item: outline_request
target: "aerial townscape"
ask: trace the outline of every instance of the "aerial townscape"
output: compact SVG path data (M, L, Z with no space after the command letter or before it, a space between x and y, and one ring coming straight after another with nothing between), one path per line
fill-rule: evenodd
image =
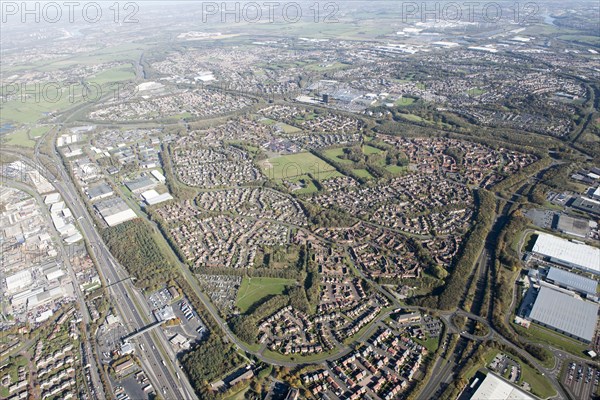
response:
M0 400L193 400L285 400L308 399L353 400L594 400L600 397L600 3L596 0L525 2L416 2L349 0L300 2L156 2L0 2Z

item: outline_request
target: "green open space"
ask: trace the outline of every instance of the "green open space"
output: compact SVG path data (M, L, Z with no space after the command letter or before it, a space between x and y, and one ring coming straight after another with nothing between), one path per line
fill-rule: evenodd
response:
M37 138L42 136L48 132L50 128L47 126L37 126L35 127L30 129L29 132L29 137L33 139Z
M352 163L352 161L341 157L345 154L346 147L336 147L334 148L330 148L324 151L325 156L337 162L344 163ZM367 155L378 154L382 153L383 151L375 147L368 145L363 145L362 150L363 154Z
M330 70L347 68L350 66L347 64L342 63L337 61L335 62L327 63L319 62L321 63L310 64L306 66L306 69L312 71L326 71Z
M286 286L292 286L296 284L296 281L292 279L272 278L252 277L254 278L244 277L240 286L237 297L236 304L242 313L245 313L255 303L268 296L282 294L285 290Z
M135 78L135 73L131 65L123 65L114 67L101 72L93 76L88 78L87 81L92 82L101 86L109 83L126 81L131 80Z
M61 87L49 85L36 89L40 91L28 96L20 97L3 103L0 107L0 124L10 123L25 124L32 124L37 122L48 115L61 112L83 101L84 90L80 87L72 87L71 89L67 86Z
M400 107L410 106L411 105L415 103L416 99L411 97L402 97L395 101L395 106Z
M298 194L309 194L318 192L318 189L313 180L307 175L302 175L288 180L293 183L299 183L304 187L292 190L293 193Z
M27 130L21 129L10 133L5 136L6 140L5 142L7 145L33 148L35 145L35 141L30 139Z
M600 45L600 37L596 36L580 35L563 35L558 37L558 38L562 40L583 43L588 44L593 46L597 46Z
M472 88L467 91L467 94L471 96L479 96L485 93L486 91L483 89L476 87L477 88Z
M40 63L38 70L46 71L50 71L73 66L82 64L87 65L96 65L100 63L108 62L131 61L138 60L141 55L145 50L148 45L137 43L125 43L115 46L111 46L98 50L73 56L67 57L50 62Z
M534 369L522 362L520 362L521 370L521 375L518 383L526 382L530 384L532 393L536 395L541 398L549 398L556 395L556 391L552 387L546 378L540 374L537 370Z
M405 173L408 171L408 167L404 166L393 165L389 165L385 167L389 172L395 175L397 175Z
M353 169L352 172L357 176L361 178L366 178L370 179L374 177L365 169Z
M522 327L513 323L516 331L525 337L534 342L550 345L580 357L584 356L584 352L588 349L587 345L583 343L565 336L536 324L532 323L528 329Z
M416 338L415 341L425 347L431 353L436 351L439 346L439 337L430 337L424 340L423 340Z
M331 148L324 151L325 156L337 162L351 164L352 162L353 161L346 159L340 157L343 156L344 152L344 148L342 147L338 147L336 148Z
M335 174L338 174L334 167L310 153L305 152L296 154L281 156L268 159L261 162L259 164L266 176L274 180L289 180L304 175L311 174L315 179L320 180L329 178Z
M403 118L404 118L409 121L416 122L426 122L426 120L421 117L417 115L404 113L400 113L402 114L398 114Z
M300 132L301 132L301 129L298 128L287 124L282 122L278 122L277 121L276 126L281 129L284 133L289 134Z
M368 145L363 145L362 148L362 150L365 155L378 154L383 152L383 151L375 147Z

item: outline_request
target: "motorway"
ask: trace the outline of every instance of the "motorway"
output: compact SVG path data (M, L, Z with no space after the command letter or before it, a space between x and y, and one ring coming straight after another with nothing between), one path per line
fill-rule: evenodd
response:
M99 269L99 273L108 285L109 292L112 298L116 300L111 302L117 309L123 321L130 330L135 331L154 321L145 301L134 303L129 295L137 292L127 274L108 250L94 226L93 219L79 198L76 190L56 153L56 161L52 165L59 170L61 177L56 177L40 162L36 162L18 154L21 160L37 170L53 184L71 210L74 217L78 222L82 234L88 242L91 254L95 259ZM136 351L156 390L164 399L195 399L196 395L184 374L176 372L181 371L174 356L168 357L171 353L164 349L171 349L164 335L148 332L136 338L137 343L143 345L144 351L139 346ZM146 310L142 308L141 304L146 305Z
M107 283L114 283L109 285L109 290L112 296L116 301L112 302L117 308L125 324L134 331L146 326L148 322L153 322L153 316L141 317L146 310L139 311L128 293L136 291L127 275L108 250L94 226L92 218L77 196L77 192L68 178L62 182L55 182L55 185L65 200L71 207L74 216L78 219L82 234L86 237L104 278ZM157 392L161 392L163 397L167 399L191 399L196 397L187 379L176 379L173 364L174 360L166 358L156 350L157 346L163 349L171 345L165 340L158 340L157 344L149 331L137 338L138 343L144 345L144 350L138 347L137 351L150 376L154 377L153 383ZM60 162L59 166L66 176L64 168Z
M61 251L63 261L73 284L74 289L76 293L83 324L85 329L87 329L91 321L90 313L80 288L77 283L77 279L71 265L68 254L65 250L63 241L53 229L53 236L55 243L57 243ZM90 365L90 375L92 387L88 387L89 392L96 398L100 400L105 400L104 391L96 389L102 387L97 366L92 350L90 340L83 342L82 351L85 351L84 357ZM8 186L25 192L33 196L40 208L48 226L53 226L49 212L45 205L43 200L38 192L29 186L19 182L4 179L2 183Z

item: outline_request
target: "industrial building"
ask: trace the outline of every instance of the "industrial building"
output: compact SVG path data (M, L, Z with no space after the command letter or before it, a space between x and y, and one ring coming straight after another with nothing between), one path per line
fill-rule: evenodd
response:
M160 183L164 184L166 182L166 178L164 176L160 171L156 170L152 170L151 173L156 180Z
M488 373L483 380L481 374L477 374L476 376L469 386L466 387L459 399L464 400L534 400L538 398L526 392L507 381L492 373Z
M565 335L576 339L586 343L590 343L594 335L598 314L599 304L586 301L581 299L548 287L542 286L540 289L530 314L528 318L533 321Z
M538 236L532 250L533 252L541 256L546 260L553 263L571 268L574 268L600 275L600 249L585 244L580 242L566 240L559 237L540 232L536 232Z
M88 197L91 201L99 200L105 198L111 197L114 193L112 189L108 184L104 183L99 184L91 187L87 189L87 193Z
M137 218L136 213L120 198L113 198L101 201L95 204L94 207L96 209L108 226L112 227L129 220Z
M135 179L128 181L124 182L125 186L133 193L138 194L148 190L153 189L157 185L156 181L147 176L142 176Z
M141 196L144 201L149 205L153 205L170 200L174 199L173 198L170 193L166 192L167 193L159 194L154 190L148 190L148 191L141 193Z
M33 282L33 277L30 269L25 269L7 277L6 278L6 287L8 293L13 293L23 288L30 286Z
M579 197L571 203L571 207L576 209L582 211L595 215L600 216L600 201L590 199L583 197Z
M560 287L577 292L578 293L584 295L596 296L598 284L595 280L566 271L558 268L550 267L547 275L546 280Z

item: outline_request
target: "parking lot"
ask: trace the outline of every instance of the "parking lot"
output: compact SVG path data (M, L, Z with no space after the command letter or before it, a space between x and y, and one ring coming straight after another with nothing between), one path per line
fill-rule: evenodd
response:
M155 398L156 393L144 371L139 371L119 381L114 381L115 387L116 400L147 400L151 398Z
M148 299L148 303L153 310L160 309L169 304L173 301L173 297L167 288L164 288L160 290L151 294Z
M107 363L111 360L113 352L117 350L120 346L121 342L121 338L127 334L127 330L119 323L108 328L106 325L102 325L98 331L97 338L97 342L99 346L100 353L102 357L103 362Z
M186 338L191 343L200 341L208 332L198 315L186 298L185 298L171 305L176 317L180 320L180 324L170 326L164 330L169 338L179 334ZM178 346L173 344L173 349L177 352L182 349Z
M526 211L525 215L532 220L533 224L539 227L548 229L552 227L555 216L555 212L550 210L534 209Z
M600 378L600 370L583 363L569 362L571 363L566 364L566 372L564 375L564 384L573 394L577 399L586 400L593 399L598 389L598 385Z

